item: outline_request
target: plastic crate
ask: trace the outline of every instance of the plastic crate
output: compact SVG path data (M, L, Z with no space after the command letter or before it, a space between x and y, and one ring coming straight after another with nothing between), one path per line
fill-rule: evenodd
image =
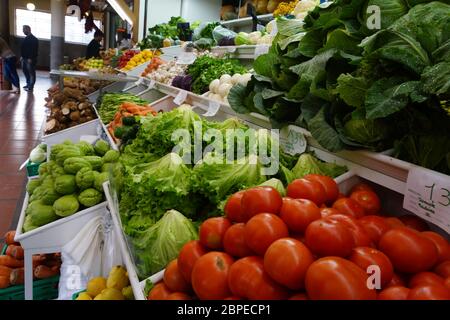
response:
M34 163L33 163L30 161L29 161L26 166L27 172L27 176L30 177L34 177L39 175L38 169L39 171L40 164Z
M40 280L36 280L33 282L33 286L34 300L52 300L58 298L58 287L60 275L48 278ZM24 285L16 285L4 289L0 289L0 300L25 300L25 292Z
M33 291L35 296L35 300L49 300L54 299L58 297L58 287L60 275L45 279L39 280L35 280L33 283ZM6 288L0 290L0 300L24 300L25 296L24 291L24 285L17 285ZM3 256L6 252L8 246L4 245L1 251L1 253Z

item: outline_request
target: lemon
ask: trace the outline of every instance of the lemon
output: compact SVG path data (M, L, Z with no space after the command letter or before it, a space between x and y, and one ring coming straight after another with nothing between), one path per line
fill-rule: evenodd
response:
M76 299L77 300L92 300L92 297L88 294L85 292L81 292L83 293L80 293Z
M95 297L101 293L106 287L106 279L102 277L95 277L97 278L93 278L88 282L87 287L87 294L91 296L91 297Z
M100 295L101 297L102 298L98 300L125 300L125 298L122 293L122 292L117 289L113 288L107 288L103 290Z
M106 284L107 289L108 288L114 288L119 290L120 291L129 285L129 279L127 275L126 276L127 272L125 268L121 266L114 266L111 270L108 277Z

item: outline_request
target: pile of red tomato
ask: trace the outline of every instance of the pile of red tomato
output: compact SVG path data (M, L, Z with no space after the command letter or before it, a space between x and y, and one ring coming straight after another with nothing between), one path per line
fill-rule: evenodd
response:
M155 285L148 295L148 300L185 299L239 299L262 300L278 299L305 300L362 300L419 300L450 299L450 245L447 240L437 233L429 231L426 222L414 216L390 217L382 216L380 200L372 187L366 184L355 185L348 198L341 194L335 181L329 177L310 175L290 183L287 189L287 197L283 198L273 187L257 187L236 193L227 202L225 208L226 217L211 218L203 222L200 228L198 241L191 241L183 247L177 259L171 262L166 268L163 281Z
M134 50L126 50L119 59L118 64L118 68L121 69L125 67L128 63L138 52Z

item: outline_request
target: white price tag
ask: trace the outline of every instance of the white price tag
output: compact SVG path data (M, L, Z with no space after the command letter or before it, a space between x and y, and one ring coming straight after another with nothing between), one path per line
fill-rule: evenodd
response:
M422 218L440 227L450 234L450 178L443 174L419 167L417 167L410 170L408 177L403 206L407 210L413 212Z
M148 89L153 89L154 88L156 83L155 80L151 79L151 80L148 86Z
M271 45L257 45L255 48L255 59L264 54L267 54L269 52L270 46Z
M174 99L174 103L178 105L182 105L185 101L187 97L187 91L183 90L182 89Z
M216 115L220 108L220 103L216 101L210 101L208 111L204 114L202 115L205 117L212 117Z
M144 83L144 78L142 77L140 77L135 83L136 86L138 86Z
M305 137L300 128L293 126L289 126L283 130L280 138L280 142L285 152L291 155L295 155L302 154L306 151L307 146L307 142Z

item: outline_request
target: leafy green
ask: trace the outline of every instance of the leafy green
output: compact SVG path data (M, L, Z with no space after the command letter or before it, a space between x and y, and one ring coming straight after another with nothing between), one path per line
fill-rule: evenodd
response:
M133 241L136 249L137 261L137 269L139 278L144 279L164 269L167 264L178 256L179 252L184 244L190 241L198 238L197 231L192 222L181 213L175 210L168 210L160 220L141 233L140 237Z

